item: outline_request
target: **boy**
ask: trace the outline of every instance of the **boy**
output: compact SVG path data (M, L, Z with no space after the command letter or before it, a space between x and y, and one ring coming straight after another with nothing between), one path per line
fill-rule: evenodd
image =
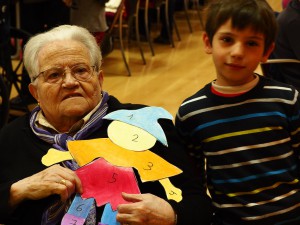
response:
M189 147L192 155L199 166L203 181L203 185L207 185L215 208L213 225L300 225L299 145L300 112L298 93L294 87L271 80L254 73L260 62L266 61L273 48L277 29L273 11L265 0L219 0L211 2L207 9L207 19L203 39L206 53L212 54L217 74L216 79L192 96L185 100L179 109L176 119L176 126L183 139Z

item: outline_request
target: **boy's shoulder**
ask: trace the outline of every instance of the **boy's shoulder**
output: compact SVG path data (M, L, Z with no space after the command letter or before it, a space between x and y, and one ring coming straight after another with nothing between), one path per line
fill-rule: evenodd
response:
M258 98L265 99L270 99L267 101L274 102L278 102L280 98L280 102L288 101L292 101L293 102L297 101L299 92L297 90L294 86L278 81L268 77L262 76L260 74L260 80L258 85L254 89L254 90L250 96L255 99L260 99Z
M181 105L181 106L187 104L188 102L195 101L202 99L205 99L208 94L210 93L211 87L211 83L209 83L204 86L204 87L200 89L196 92L190 96L185 99Z
M293 86L289 84L284 83L280 81L275 80L271 78L263 76L260 75L260 81L263 85L265 88L270 86L275 88L276 86L278 90L283 90L288 89L294 92L296 91L296 88Z
M193 111L205 106L209 95L210 95L211 87L211 83L209 83L192 95L184 100L180 106L178 110L178 114L180 115L181 114L183 115L188 113L191 111Z

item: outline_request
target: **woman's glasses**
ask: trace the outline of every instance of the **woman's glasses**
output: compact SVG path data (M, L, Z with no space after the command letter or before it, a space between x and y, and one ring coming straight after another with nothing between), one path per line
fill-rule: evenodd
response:
M62 82L65 77L67 69L69 70L71 74L76 80L81 81L85 81L89 80L92 76L95 68L97 66L91 66L84 64L77 64L71 67L54 67L41 72L31 80L34 81L41 75L43 76L45 82L52 84L57 84Z

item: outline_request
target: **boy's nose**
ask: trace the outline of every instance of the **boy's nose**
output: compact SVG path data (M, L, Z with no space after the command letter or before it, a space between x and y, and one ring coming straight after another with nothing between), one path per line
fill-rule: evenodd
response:
M232 46L231 55L234 56L239 57L237 56L242 56L244 51L244 47L243 47L242 43L236 43L236 44Z

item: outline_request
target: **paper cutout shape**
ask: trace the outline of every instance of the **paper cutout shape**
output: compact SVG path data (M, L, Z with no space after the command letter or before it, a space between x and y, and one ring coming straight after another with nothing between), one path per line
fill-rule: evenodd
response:
M99 224L119 225L121 225L116 219L117 211L113 211L111 206L108 202L108 204L106 204L101 218L101 223Z
M152 135L159 141L164 145L167 146L167 142L166 137L162 128L158 122L157 120L162 118L172 120L173 118L171 114L167 111L164 109L160 107L145 107L135 110L119 110L112 112L102 118L104 119L113 120L117 120L126 123L140 128L146 131Z
M111 139L105 138L89 140L85 140L67 141L69 152L63 152L50 149L48 153L42 159L43 164L49 166L58 162L73 159L77 162L79 166L83 166L98 158L103 158L108 162L115 166L129 168L133 167L137 169L142 182L159 180L164 187L168 198L173 199L178 202L182 200L182 194L180 189L174 187L168 178L182 173L182 171L159 156L147 149L152 148L156 142L155 137L163 144L167 146L167 141L163 130L157 120L163 118L172 120L172 116L165 110L159 107L147 107L136 110L122 110L114 111L103 118L116 121L111 122L108 128L108 135ZM92 193L89 197L95 197ZM113 201L111 206L115 207ZM92 169L90 172L93 173Z
M68 160L73 160L73 158L69 151L58 151L57 149L51 148L48 151L48 153L42 157L42 163L46 166L50 166L59 162L65 161Z
M155 145L156 141L156 138L152 135L144 130L138 127L119 121L112 121L108 127L108 136L111 140L111 141L120 146L126 149L136 151L143 151L151 148Z
M106 138L101 138L98 139L70 141L67 143L69 151L78 164L82 166L92 161L97 158L103 158L110 163L116 166L125 167L132 167L136 168L141 178L142 182L149 181L154 181L173 176L180 174L183 171L171 164L159 156L149 150L140 152L132 151L123 148L119 146L114 144L110 139Z
M181 189L177 188L171 183L169 179L166 178L164 179L159 180L159 181L162 185L164 188L168 199L172 199L176 201L176 202L180 202L182 199L182 193Z
M129 203L123 199L121 193L124 192L134 194L138 194L140 193L136 179L132 168L119 167L112 165L102 158L100 158L80 168L75 171L81 181L83 189L82 198L94 198L97 204L97 206L101 206L107 203L111 204L113 210L116 210L119 204Z
M86 199L82 199L79 194L76 194L68 211L64 216L61 223L63 225L71 224L82 225L84 224L87 217L90 211L90 210L94 203L94 199L92 198Z
M164 132L157 120L163 118L172 120L172 116L165 110L159 107L147 107L137 110L121 110L113 112L103 118L116 121L111 122L108 128L108 135L111 139L106 138L87 140L67 141L69 151L61 151L51 148L48 152L42 159L42 163L47 166L63 161L75 159L80 167L76 172L82 183L83 189L83 198L95 199L98 207L106 204L101 221L98 225L110 224L111 225L120 225L116 220L117 208L119 204L126 203L121 194L123 192L136 194L140 193L132 167L136 168L139 173L142 182L159 180L165 190L168 199L172 199L178 202L182 200L182 191L172 185L168 177L174 176L183 172L179 169L154 153L148 150L155 145L156 139L167 147L167 141ZM62 224L83 224L91 208L90 205L80 204L85 201L79 196L74 201L74 205L64 217ZM80 206L84 207L83 214L76 214L76 210Z

